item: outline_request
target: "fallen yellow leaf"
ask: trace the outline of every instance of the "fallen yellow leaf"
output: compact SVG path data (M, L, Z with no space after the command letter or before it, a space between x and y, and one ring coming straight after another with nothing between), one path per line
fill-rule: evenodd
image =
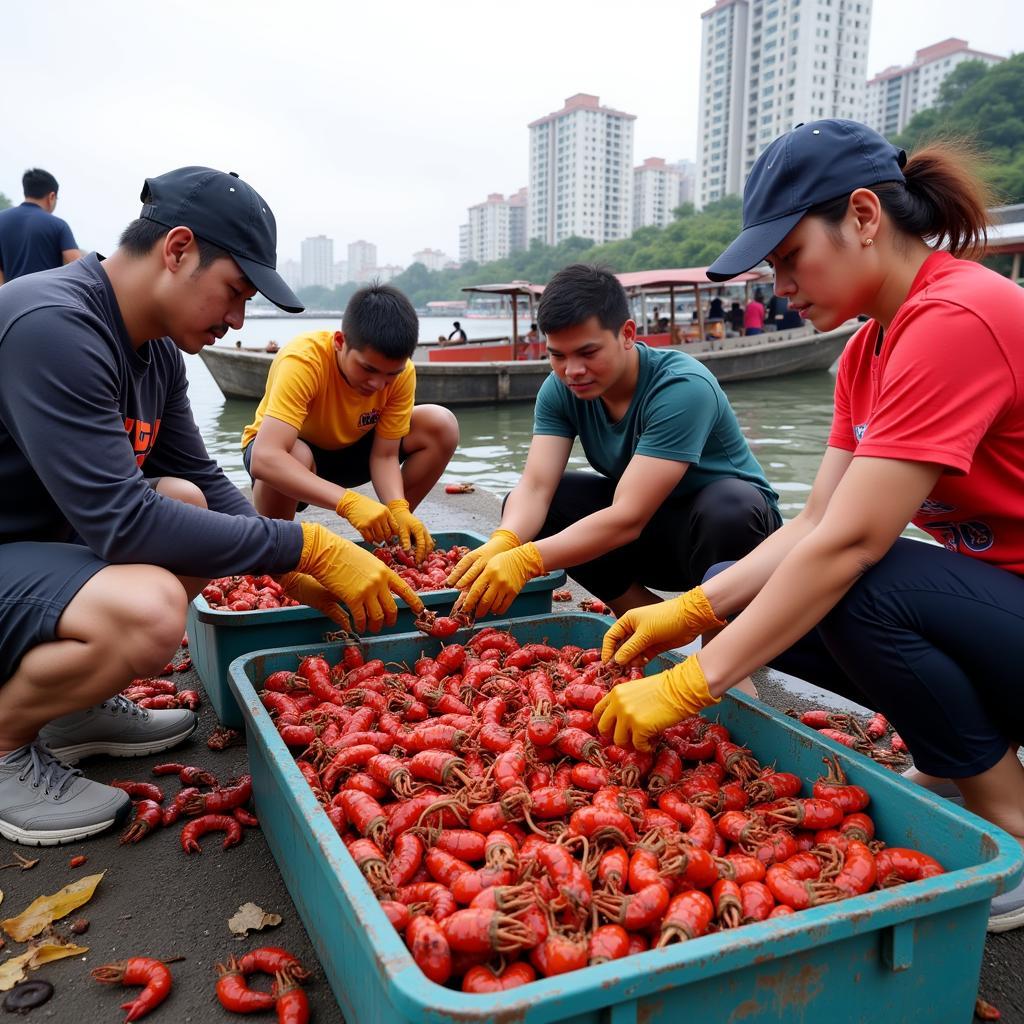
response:
M34 950L30 950L15 957L11 957L0 966L0 991L7 991L20 981L26 976L26 966L33 955Z
M7 991L26 977L27 971L59 959L87 953L89 948L69 943L46 942L41 944L31 946L26 952L10 958L0 966L0 991Z
M93 875L85 876L66 886L55 894L40 896L25 910L15 917L1 921L0 924L10 937L18 941L25 941L36 935L52 922L65 916L90 900L105 872Z

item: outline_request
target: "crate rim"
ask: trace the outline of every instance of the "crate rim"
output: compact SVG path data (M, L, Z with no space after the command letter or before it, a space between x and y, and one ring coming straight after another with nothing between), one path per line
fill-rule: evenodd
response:
M283 608L257 609L241 612L212 608L200 592L191 603L199 622L229 627L242 627L256 625L262 617L275 616L277 621L300 621L312 618L327 618L318 610L306 605L291 606ZM565 570L557 569L530 580L523 587L519 593L529 593L562 587L566 578ZM449 587L439 590L423 591L420 596L427 605L444 604L450 599L453 604L460 592L457 588ZM438 531L437 536L459 535L472 538L482 544L486 542L487 538L470 530ZM399 611L408 608L406 601L394 594Z
M531 1007L534 1024L558 1019L570 1004L576 1014L643 998L685 982L687 974L706 978L759 961L771 961L806 951L825 939L830 943L859 934L902 925L933 914L938 900L947 911L1004 891L1024 873L1024 851L1010 834L957 805L935 798L935 812L971 827L993 851L993 857L979 864L956 869L915 884L923 887L907 899L904 885L805 910L796 915L748 925L740 932L722 932L652 950L618 961L587 967L586 985L565 985L566 978L579 982L580 972L536 980L527 987L489 994L489 1002L482 1006L478 996L436 985L424 976L367 885L345 887L345 894L361 927L369 934L403 1011L418 1013L425 1020L447 1020L449 1015L472 1021L520 1020ZM229 667L229 685L241 707L248 709L256 725L262 722L273 771L279 771L306 811L322 856L333 864L345 857L355 872L359 869L314 796L245 673L245 663L270 655L342 651L342 643L264 649L235 659ZM911 785L864 756L822 736L805 725L744 694L728 692L722 699L735 701L779 725L833 750L846 770L865 771L883 785L898 788ZM534 616L488 623L497 628L540 622L550 616ZM381 641L426 640L421 632L381 636ZM607 618L590 613L559 613L599 621L606 626ZM772 944L786 938L785 953L773 954ZM423 999L423 984L430 984L430 1004ZM983 885L967 887L981 873ZM660 658L681 660L669 651Z

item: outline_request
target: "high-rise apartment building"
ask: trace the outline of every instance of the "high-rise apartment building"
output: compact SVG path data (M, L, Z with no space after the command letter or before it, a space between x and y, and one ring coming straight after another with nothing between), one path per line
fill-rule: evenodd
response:
M317 286L333 288L333 240L323 235L305 238L301 244L301 281L303 287Z
M333 282L335 286L342 285L349 281L348 264L347 260L334 261L333 270Z
M961 63L968 60L975 60L991 65L1001 62L1003 57L971 49L965 39L950 38L936 44L916 51L913 63L905 66L891 66L872 78L866 85L865 122L882 134L888 136L901 132L911 118L920 111L932 107L938 102L940 87L948 75Z
M388 264L375 267L370 275L370 279L378 281L381 283L388 283L403 272L405 268L399 265Z
M739 194L755 159L773 139L799 123L829 117L863 119L865 78L872 0L719 0L703 14L698 137L701 141L696 197L698 207L731 194Z
M667 163L663 158L653 157L647 159L633 170L633 229L650 225L665 227L674 220L673 211L683 203L692 201L694 176L692 162Z
M591 239L597 244L629 236L632 229L633 124L636 116L599 105L599 96L579 93L568 98L563 108L529 124L530 150L528 235L552 246L573 235Z
M412 254L412 263L421 263L427 270L434 271L439 271L445 268L445 266L452 262L450 257L441 250L432 248L424 248Z
M293 259L283 259L277 269L278 272L292 290L302 287L302 271L300 262Z
M348 245L348 280L363 283L371 279L377 266L377 246L361 239Z
M460 257L463 262L470 260L480 263L486 263L501 259L526 247L526 229L527 189L524 187L506 199L502 193L491 193L485 201L468 208L468 222L460 228Z

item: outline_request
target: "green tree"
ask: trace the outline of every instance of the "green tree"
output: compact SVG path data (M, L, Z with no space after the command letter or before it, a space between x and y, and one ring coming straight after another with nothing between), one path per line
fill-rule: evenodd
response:
M949 74L940 87L939 98L937 105L938 110L947 110L956 104L978 80L985 76L989 66L981 60L969 60L961 63Z
M7 196L0 191L0 210L7 209L12 205L10 200L6 197Z

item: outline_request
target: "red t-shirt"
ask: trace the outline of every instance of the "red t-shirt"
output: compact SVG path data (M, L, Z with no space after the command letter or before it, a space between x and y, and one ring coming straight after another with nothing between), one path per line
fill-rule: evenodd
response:
M870 320L850 340L840 360L835 393L835 412L828 444L864 456L939 463L946 469L912 521L948 548L1024 575L1024 290L984 266L936 252L925 261L884 337L880 353L874 354L880 325Z
M764 328L765 310L764 304L752 299L746 306L744 317L744 326L747 328Z

